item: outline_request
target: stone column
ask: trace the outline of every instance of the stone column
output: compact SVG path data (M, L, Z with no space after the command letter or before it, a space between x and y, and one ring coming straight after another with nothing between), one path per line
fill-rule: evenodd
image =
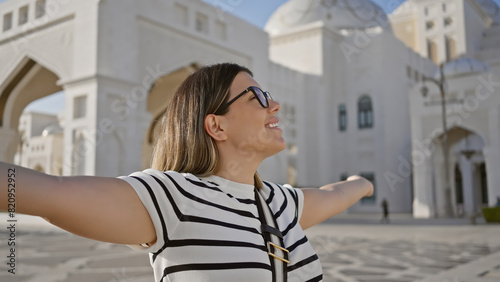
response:
M474 167L470 161L465 156L461 155L460 158L460 168L462 175L462 183L464 203L464 212L466 216L470 216L474 214L476 205L475 196L473 172Z
M485 161L487 178L488 194L488 205L493 207L496 203L497 196L500 196L500 173L497 171L500 166L500 148L487 147L483 149L483 154Z
M435 185L434 192L434 202L436 210L437 217L445 215L445 195L444 191L446 186L445 180L444 161L441 150L436 150L434 157L434 166L435 164L434 171L435 178L434 185Z
M18 132L9 128L0 128L0 161L8 162L12 163L16 151L18 138Z
M96 163L96 175L114 177L120 175L127 175L142 168L143 151L143 147L152 119L152 115L147 110L147 105L149 93L147 87L150 85L143 85L143 83L107 78L99 78L99 91L96 115L97 128Z
M414 189L413 210L413 214L415 218L428 218L433 217L434 212L433 199L433 195L432 191L433 187L432 178L432 166L430 157L426 156L418 163L414 163L413 170L414 175L413 179Z
M95 175L95 161L96 153L95 149L96 141L93 133L96 132L96 112L97 90L97 83L94 77L62 82L65 93L64 130L63 145L64 151L62 161L62 171L63 175Z

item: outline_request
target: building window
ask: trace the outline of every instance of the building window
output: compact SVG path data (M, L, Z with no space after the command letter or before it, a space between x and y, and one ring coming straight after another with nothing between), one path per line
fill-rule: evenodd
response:
M444 26L446 27L452 24L453 23L453 19L450 17L446 17L443 21Z
M215 31L216 35L219 39L226 40L227 36L227 31L226 24L220 21L216 21L215 26Z
M481 187L481 202L483 205L487 205L488 203L488 194L487 177L487 173L485 163L481 163L479 166L480 179Z
M409 66L407 66L406 69L407 78L411 79L412 77L412 68Z
M445 39L445 45L446 57L446 61L450 61L456 58L456 52L457 54L456 47L456 42L454 38L450 36L446 36Z
M455 195L456 203L459 204L463 204L463 197L462 174L459 166L458 163L455 167Z
M184 6L177 3L175 5L175 14L177 22L182 24L184 26L188 26L189 22L188 17L188 8Z
M437 64L438 62L438 50L437 45L434 41L430 40L427 40L427 52L428 58Z
M199 13L197 13L196 18L195 27L197 31L204 33L208 33L208 18L206 15Z
M443 3L442 6L442 11L445 12L446 12L447 8L447 7L446 3Z
M426 30L431 30L434 26L434 22L432 21L427 21L426 24Z
M419 74L418 70L415 70L414 73L414 78L415 82L418 82L419 80Z
M3 18L3 31L6 31L11 29L12 27L12 22L13 16L12 12L5 14Z
M85 96L79 96L74 98L73 113L73 118L75 119L82 118L86 116L86 109L87 97Z
M341 104L338 109L339 111L339 130L342 131L346 131L347 123L347 119L346 108L345 104Z
M73 139L72 170L72 174L75 175L81 175L85 174L85 170L86 156L88 149L86 145L85 139L82 133L78 133L75 131L73 131Z
M360 173L360 177L361 176L365 178L371 182L374 188L374 190L372 196L368 197L364 197L361 199L361 203L364 204L374 204L376 201L376 192L375 177L374 173Z
M23 25L23 24L27 23L28 19L28 7L27 5L22 7L19 10L19 16L18 23L19 25Z
M44 16L46 13L46 0L38 0L36 1L35 12L35 18L39 18Z
M429 9L430 8L426 7L424 9L424 15L427 16L429 15Z
M373 127L373 112L371 98L367 96L364 96L359 99L358 104L358 126L360 129L371 128Z

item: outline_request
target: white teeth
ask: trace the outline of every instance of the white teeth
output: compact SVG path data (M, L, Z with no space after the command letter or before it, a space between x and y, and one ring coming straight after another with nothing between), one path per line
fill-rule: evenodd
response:
M278 127L278 123L271 123L273 124L268 124L267 127L271 128Z

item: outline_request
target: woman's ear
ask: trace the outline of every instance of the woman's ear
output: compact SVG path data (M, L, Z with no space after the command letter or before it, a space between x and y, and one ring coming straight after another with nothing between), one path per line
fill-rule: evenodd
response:
M222 122L223 117L212 114L210 114L206 116L204 124L205 129L208 134L216 141L223 141L227 139L227 135L225 130L223 126L222 127L223 120Z

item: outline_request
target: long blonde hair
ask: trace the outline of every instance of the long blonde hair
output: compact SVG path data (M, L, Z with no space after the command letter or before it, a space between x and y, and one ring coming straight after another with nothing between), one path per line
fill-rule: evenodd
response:
M190 173L201 177L213 175L217 170L220 164L219 153L215 142L205 130L204 123L206 115L216 113L219 108L229 100L229 88L237 74L241 72L246 72L253 75L249 69L233 63L222 63L201 68L186 78L176 91L166 110L161 122L157 139L155 143L152 161L152 168L163 171L171 170L183 173ZM262 182L257 172L254 176L254 185L258 188L262 188ZM225 109L220 114L226 114L230 109Z

